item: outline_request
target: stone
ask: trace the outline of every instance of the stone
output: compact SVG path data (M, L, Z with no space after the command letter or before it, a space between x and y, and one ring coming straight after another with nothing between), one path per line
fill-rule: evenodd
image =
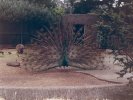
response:
M6 100L4 98L0 97L0 100Z
M20 66L20 63L18 62L7 62L7 66L18 67Z
M17 44L16 49L18 54L23 54L24 52L24 45L22 44Z
M110 54L114 51L110 49L106 49L106 53L109 54Z
M4 52L0 50L0 54L4 55Z

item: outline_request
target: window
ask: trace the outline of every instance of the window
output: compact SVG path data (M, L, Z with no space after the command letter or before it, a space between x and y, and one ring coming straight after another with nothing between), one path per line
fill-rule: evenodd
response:
M73 31L74 43L83 43L83 39L84 29L84 25L82 24L74 24L73 27Z

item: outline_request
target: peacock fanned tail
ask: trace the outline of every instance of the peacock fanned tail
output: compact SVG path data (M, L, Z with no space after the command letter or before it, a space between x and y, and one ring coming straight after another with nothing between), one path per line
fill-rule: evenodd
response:
M48 31L46 32L45 32L42 30L40 30L36 36L32 35L33 40L35 40L34 44L26 50L24 57L23 63L25 68L28 70L33 71L43 71L58 67L64 67L64 68L68 67L72 67L84 69L91 69L102 68L103 66L103 61L102 50L99 50L96 36L97 37L95 33L90 31L82 33L80 33L81 29L78 30L80 31L74 32L72 26L68 25L67 30L66 28L64 32L64 29L60 28L60 27L52 31L51 31L45 27L43 28Z

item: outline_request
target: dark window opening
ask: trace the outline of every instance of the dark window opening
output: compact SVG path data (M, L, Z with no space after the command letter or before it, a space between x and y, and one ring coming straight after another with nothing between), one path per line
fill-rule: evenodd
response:
M81 43L82 45L83 41L84 29L84 25L82 24L74 24L73 27L73 31L74 35L73 33L74 39L74 43Z

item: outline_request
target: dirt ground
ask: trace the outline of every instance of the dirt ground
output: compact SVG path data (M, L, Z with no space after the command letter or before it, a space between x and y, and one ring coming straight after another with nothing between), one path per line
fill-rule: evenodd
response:
M0 86L21 86L25 87L48 86L81 86L96 85L100 85L113 84L111 83L99 80L91 76L80 73L78 73L73 70L67 69L67 70L62 69L50 70L46 72L36 73L32 73L25 70L21 68L7 66L6 63L10 61L14 61L18 60L18 58L16 54L16 51L12 49L8 49L3 51L5 52L4 56L0 55ZM10 52L13 54L8 54L8 52Z
M27 72L27 71L21 68L16 68L8 66L5 64L9 61L15 61L18 59L16 53L14 49L8 49L3 51L5 52L4 56L0 54L0 90L0 97L4 98L6 98L2 100L50 100L52 99L45 99L48 98L54 98L53 100L57 100L54 97L67 98L74 98L70 100L131 100L132 100L133 96L133 91L132 87L119 86L118 84L111 83L106 81L102 81L90 75L84 74L74 70L66 69L68 70L61 69L51 70L46 72L36 73ZM107 57L105 63L110 66L111 62L110 61L111 57ZM119 70L115 65L112 70ZM72 86L72 89L68 87L67 86ZM8 54L8 52L12 52L12 54ZM50 89L48 88L48 90L46 87L52 87ZM68 100L70 99L60 99L63 100ZM62 87L66 87L68 88L60 88ZM40 90L44 88L46 88L46 89L42 90ZM79 88L82 87L84 88Z
M79 86L96 85L104 85L111 84L113 83L104 82L106 81L101 81L91 76L83 74L73 71L75 70L66 69L68 70L61 69L51 70L46 72L38 73L34 73L28 72L25 70L21 68L16 68L8 66L5 64L9 61L14 61L18 59L16 54L15 50L11 49L4 50L5 53L4 56L0 55L0 86L20 86L25 87L48 86ZM8 54L8 52L10 52L13 54Z

